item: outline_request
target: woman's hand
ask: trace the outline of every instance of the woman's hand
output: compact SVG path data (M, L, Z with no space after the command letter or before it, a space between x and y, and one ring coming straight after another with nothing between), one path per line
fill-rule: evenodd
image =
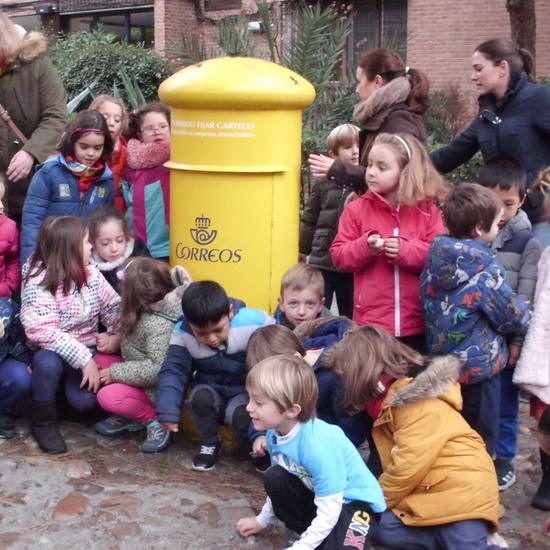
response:
M263 528L255 517L250 517L246 518L241 518L237 523L236 527L238 532L241 536L246 537L260 532Z
M13 156L6 172L8 179L15 182L25 178L30 172L34 164L34 157L24 150L20 150Z
M82 389L87 383L89 391L96 393L100 385L99 368L97 364L93 358L86 364L86 365L82 370L82 381L80 385Z
M99 372L99 377L101 385L105 386L106 385L110 384L113 382L110 371L110 367L105 369L101 369Z
M309 165L313 176L318 177L326 177L328 173L334 162L334 159L331 158L324 155L310 154L308 160Z
M98 352L108 354L112 354L118 351L120 347L121 335L117 334L98 333L95 334L97 343L96 345Z

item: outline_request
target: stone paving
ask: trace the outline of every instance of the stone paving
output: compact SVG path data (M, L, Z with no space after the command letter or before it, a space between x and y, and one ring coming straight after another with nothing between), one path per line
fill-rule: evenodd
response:
M44 548L55 550L125 550L144 549L223 550L235 549L266 550L282 548L287 534L282 526L246 540L235 532L235 522L241 517L257 512L264 501L261 477L242 453L234 448L224 450L215 471L203 473L190 470L190 461L198 446L179 434L168 451L154 455L144 455L139 448L145 432L107 438L94 433L89 424L62 422L62 428L69 450L67 455L47 456L40 452L30 434L27 421L18 421L17 438L0 441L0 549L29 550ZM502 494L502 501L508 511L501 525L501 532L511 547L527 549L550 548L550 539L540 533L541 524L550 514L533 509L528 505L540 479L533 420L527 417L526 405L522 405L522 421L517 472L518 482Z

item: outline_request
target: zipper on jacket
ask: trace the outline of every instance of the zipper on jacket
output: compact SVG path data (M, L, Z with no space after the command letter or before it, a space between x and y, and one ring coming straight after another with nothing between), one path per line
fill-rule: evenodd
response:
M399 269L398 265L394 265L394 274L395 296L395 309L394 313L395 317L395 337L401 337L400 310L400 288L399 281L400 283ZM393 231L393 236L398 237L399 233L399 229L397 226Z

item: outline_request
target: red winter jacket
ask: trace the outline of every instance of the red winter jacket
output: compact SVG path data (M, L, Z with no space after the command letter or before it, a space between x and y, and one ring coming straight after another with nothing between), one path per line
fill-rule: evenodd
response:
M16 226L16 223L5 215L0 215L0 297L11 297L13 292L19 290L21 281L19 238L19 233Z
M336 268L354 273L354 311L353 320L360 324L374 324L382 327L395 336L409 336L425 332L420 303L420 275L426 262L429 248L435 236L445 233L440 211L434 203L427 199L414 206L402 206L398 209L380 195L369 190L359 199L351 203L344 211L340 219L338 233L331 247L330 252ZM376 254L368 247L367 240L370 234L380 234L383 239L398 235L400 242L400 252L394 260L388 260L384 254Z

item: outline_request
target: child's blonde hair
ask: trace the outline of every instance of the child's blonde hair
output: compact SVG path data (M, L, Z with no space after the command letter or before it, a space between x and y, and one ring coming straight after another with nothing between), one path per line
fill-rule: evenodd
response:
M121 127L120 134L123 135L128 131L129 121L129 116L125 105L121 100L116 98L109 94L102 94L94 98L88 109L98 111L103 103L108 102L118 105L121 109L122 114L121 117Z
M297 404L302 409L296 419L300 422L306 422L316 416L316 407L318 396L318 384L312 368L301 358L294 355L285 354L270 357L261 361L254 366L249 373L246 380L246 388L249 393L255 390L259 392L276 403L281 413L289 409L292 405Z
M427 198L437 201L443 202L449 190L448 186L431 162L427 149L419 140L410 134L402 133L391 134L381 133L375 139L372 145L384 145L390 148L394 153L401 169L398 190L398 203L404 205L413 206Z
M334 153L332 154L337 155L339 150L342 146L359 142L359 136L360 128L350 123L345 123L334 128L330 133L327 139L327 143L328 151Z
M250 338L247 346L246 357L246 364L247 370L250 370L253 366L266 358L281 354L298 352L304 358L306 354L306 350L303 344L297 336L288 328L282 325L273 324L262 327L256 330Z
M286 290L294 290L301 291L307 289L311 289L318 292L322 299L324 296L324 280L320 271L311 265L303 263L299 263L286 271L282 278L280 293L283 298Z
M544 193L544 202L543 204L546 217L550 224L550 166L541 171L536 181L532 186L532 188L537 189Z

